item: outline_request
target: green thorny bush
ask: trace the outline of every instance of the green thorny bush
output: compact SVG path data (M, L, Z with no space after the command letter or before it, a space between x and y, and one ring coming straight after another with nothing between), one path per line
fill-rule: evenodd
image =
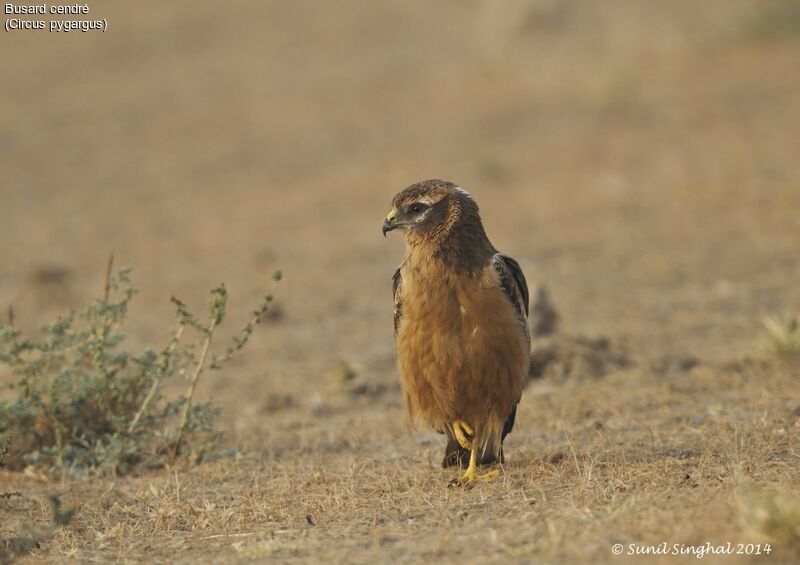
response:
M196 462L215 454L220 434L213 426L220 409L210 402L192 402L196 386L203 369L219 369L244 346L273 299L267 293L248 324L234 337L233 344L217 356L210 352L212 337L225 315L228 295L224 285L211 291L208 320L204 322L192 314L180 300L171 298L177 310L176 324L168 344L159 351L148 347L138 354L123 349L125 337L121 330L136 290L129 278L130 268L112 275L110 261L104 298L96 300L79 313L72 312L43 327L41 341L30 340L13 327L13 317L0 330L0 362L12 371L10 400L0 400L0 457L8 469L21 469L30 464L62 477L126 474L136 469L161 467L183 457ZM166 399L161 386L176 374L189 380L186 395ZM186 342L184 333L196 333L196 339ZM272 278L280 280L279 271Z

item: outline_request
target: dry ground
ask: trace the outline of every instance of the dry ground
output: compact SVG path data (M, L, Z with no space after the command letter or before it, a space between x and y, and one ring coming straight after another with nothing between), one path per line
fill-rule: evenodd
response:
M796 2L692 2L473 0L466 2L299 2L140 2L90 6L110 23L107 34L3 34L0 134L0 304L14 303L19 325L29 329L99 293L107 253L132 266L142 292L134 306L130 335L136 343L164 342L169 328L171 293L199 307L207 290L224 280L232 291L233 329L279 267L286 276L278 294L283 317L263 327L239 364L202 382L201 394L223 404L227 442L242 449L240 457L126 478L53 483L31 474L1 474L0 490L20 490L23 497L0 501L0 538L17 534L23 520L47 521L46 493L56 491L79 509L73 522L25 559L29 562L348 561L536 562L625 561L610 554L611 544L771 542L774 552L753 561L790 562L797 554L800 518L798 366L754 358L753 348L762 315L800 309L800 9ZM399 238L382 239L378 230L392 195L411 182L435 176L458 181L476 196L495 246L519 259L532 284L547 284L561 315L564 335L605 336L631 360L595 378L578 371L534 381L525 392L503 479L465 491L446 490L451 473L439 469L441 438L406 428L392 358L390 276L402 253ZM341 381L341 362L356 368L362 388ZM746 557L710 557L703 562L747 561Z

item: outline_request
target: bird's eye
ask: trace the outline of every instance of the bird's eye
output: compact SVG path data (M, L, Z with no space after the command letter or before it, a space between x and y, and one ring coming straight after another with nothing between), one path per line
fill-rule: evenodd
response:
M409 206L409 212L414 213L412 214L417 214L421 212L426 209L426 205L425 205L421 203L414 203Z

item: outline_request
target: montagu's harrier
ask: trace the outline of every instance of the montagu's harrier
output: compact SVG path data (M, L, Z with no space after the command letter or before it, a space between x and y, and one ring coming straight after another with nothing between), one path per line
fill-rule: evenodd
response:
M423 420L448 438L443 466L467 466L465 474L451 484L462 485L498 474L497 469L482 474L477 467L503 461L502 442L512 428L528 367L530 339L527 322L529 296L526 280L517 262L494 248L484 231L477 204L467 192L450 182L433 179L412 185L394 196L391 209L383 224L383 234L399 228L404 231L406 251L403 261L393 276L395 345L407 408L412 421Z

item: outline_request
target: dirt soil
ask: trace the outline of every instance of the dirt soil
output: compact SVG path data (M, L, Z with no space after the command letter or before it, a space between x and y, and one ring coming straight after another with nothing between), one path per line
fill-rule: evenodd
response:
M29 330L102 292L105 260L113 249L119 265L131 265L139 289L127 331L135 344L164 344L171 326L173 293L200 310L208 290L224 280L231 292L229 333L243 324L277 268L285 274L276 294L281 314L259 329L251 346L230 369L203 377L199 395L222 404L226 443L241 450L237 457L122 478L57 482L34 473L0 473L0 491L18 490L23 496L0 500L0 540L18 535L25 521L48 521L48 492L79 508L72 522L22 560L27 563L184 562L649 562L648 556L613 556L612 545L771 543L771 556L710 555L703 562L792 562L800 545L800 366L758 357L754 348L764 315L800 311L800 15L796 2L678 0L667 3L526 0L285 2L150 1L89 4L93 14L108 19L108 32L58 34L34 31L3 33L0 96L0 305L13 304L19 326ZM445 488L456 471L439 469L443 440L427 430L408 429L393 358L391 276L403 253L400 237L381 238L380 225L396 191L431 176L457 181L476 197L493 244L520 261L532 288L545 285L559 314L558 335L549 337L556 364L538 374L523 394L502 477L465 491ZM693 555L662 557L663 562L697 563Z

